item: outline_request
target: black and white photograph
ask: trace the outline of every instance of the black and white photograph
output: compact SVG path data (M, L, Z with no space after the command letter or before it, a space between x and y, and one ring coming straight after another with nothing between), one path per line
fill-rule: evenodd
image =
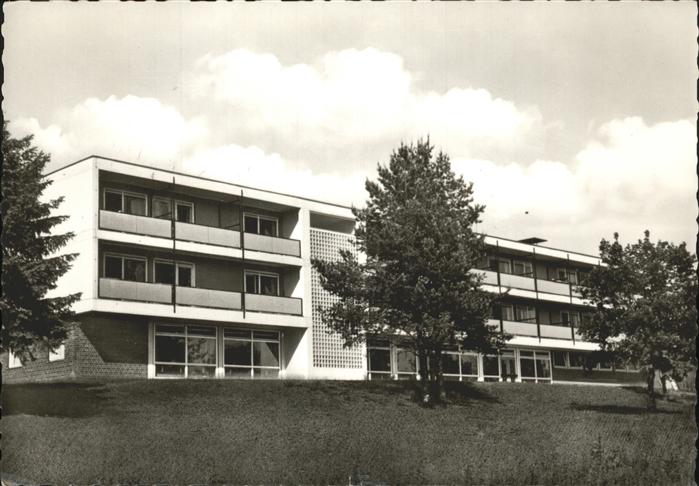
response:
M698 190L697 2L606 2L270 1L243 2L5 2L3 6L2 165L0 207L2 252L0 473L2 486L215 485L497 485L695 486Z

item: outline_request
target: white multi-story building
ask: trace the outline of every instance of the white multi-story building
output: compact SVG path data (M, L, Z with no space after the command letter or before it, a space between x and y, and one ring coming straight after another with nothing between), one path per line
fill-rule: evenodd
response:
M64 252L79 254L70 271L58 281L57 295L81 292L81 300L74 306L79 318L63 346L56 350L37 350L37 360L23 363L10 354L3 356L4 382L100 377L145 378L293 378L368 379L414 377L416 363L412 353L393 338L347 349L338 335L331 334L318 316L317 308L333 300L321 287L311 264L311 258L336 258L339 248L352 248L353 215L348 207L287 195L101 157L92 156L46 174L54 183L46 190L45 197L66 197L58 212L71 216L56 231L76 233ZM596 349L576 333L576 325L586 317L586 307L576 288L587 272L600 261L596 257L539 246L540 240L514 241L487 236L489 255L483 266L486 288L495 292L509 290L505 303L494 310L491 324L514 336L500 356L486 356L459 349L448 350L445 371L449 379L620 382L638 381L638 373L608 363L589 373L580 366L585 353Z

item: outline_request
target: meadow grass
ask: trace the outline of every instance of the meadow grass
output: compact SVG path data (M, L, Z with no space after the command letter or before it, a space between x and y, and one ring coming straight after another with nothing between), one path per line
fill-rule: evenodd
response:
M659 413L646 413L643 391L631 388L503 383L499 384L450 384L449 405L428 410L413 402L410 382L259 381L143 381L3 386L2 472L37 482L60 484L132 484L137 483L202 484L346 484L354 472L391 484L577 484L680 485L693 484L696 427L693 413L694 397L659 401Z

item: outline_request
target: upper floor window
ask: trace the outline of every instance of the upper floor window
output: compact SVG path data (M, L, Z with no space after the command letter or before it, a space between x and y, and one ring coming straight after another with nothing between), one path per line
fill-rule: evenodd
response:
M194 287L194 265L189 263L179 262L175 263L171 261L159 260L154 260L153 264L154 270L154 281L157 283L172 284L185 287Z
M273 217L260 215L258 214L245 213L244 218L244 228L246 233L250 233L276 237L278 236L278 219Z
M111 254L106 254L104 260L104 277L139 282L146 282L146 258L142 257L134 256Z
M516 259L513 263L513 274L518 275L524 276L533 277L533 268L531 262L523 261L516 261Z
M129 214L147 216L147 198L144 194L134 193L120 190L108 189L104 189L104 210Z
M190 223L194 223L194 204L190 202L175 200L174 203L174 215L173 212L173 200L162 197L155 197L153 200L153 216L157 218L171 219L174 216L175 221Z
M511 274L511 264L510 260L506 259L498 258L489 258L489 264L490 270L502 273Z
M561 311L561 322L568 325L572 325L572 327L577 327L580 323L580 313L575 311Z
M533 306L523 305L515 305L515 320L519 322L530 322L536 320L536 314L535 310Z
M245 271L245 292L248 293L279 296L279 275L271 273L251 272Z

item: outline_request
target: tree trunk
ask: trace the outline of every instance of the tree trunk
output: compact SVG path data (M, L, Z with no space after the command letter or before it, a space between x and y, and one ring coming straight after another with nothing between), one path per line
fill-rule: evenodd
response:
M429 378L428 359L426 351L422 345L418 345L417 353L418 359L418 371L420 379L421 399L424 405L430 402Z
M651 366L647 378L647 393L648 397L647 404L647 409L650 411L656 411L656 403L654 390L655 368Z
M444 387L443 368L443 356L440 350L435 356L435 360L437 364L436 374L435 391L435 395L437 403L442 403L446 401L446 395Z

